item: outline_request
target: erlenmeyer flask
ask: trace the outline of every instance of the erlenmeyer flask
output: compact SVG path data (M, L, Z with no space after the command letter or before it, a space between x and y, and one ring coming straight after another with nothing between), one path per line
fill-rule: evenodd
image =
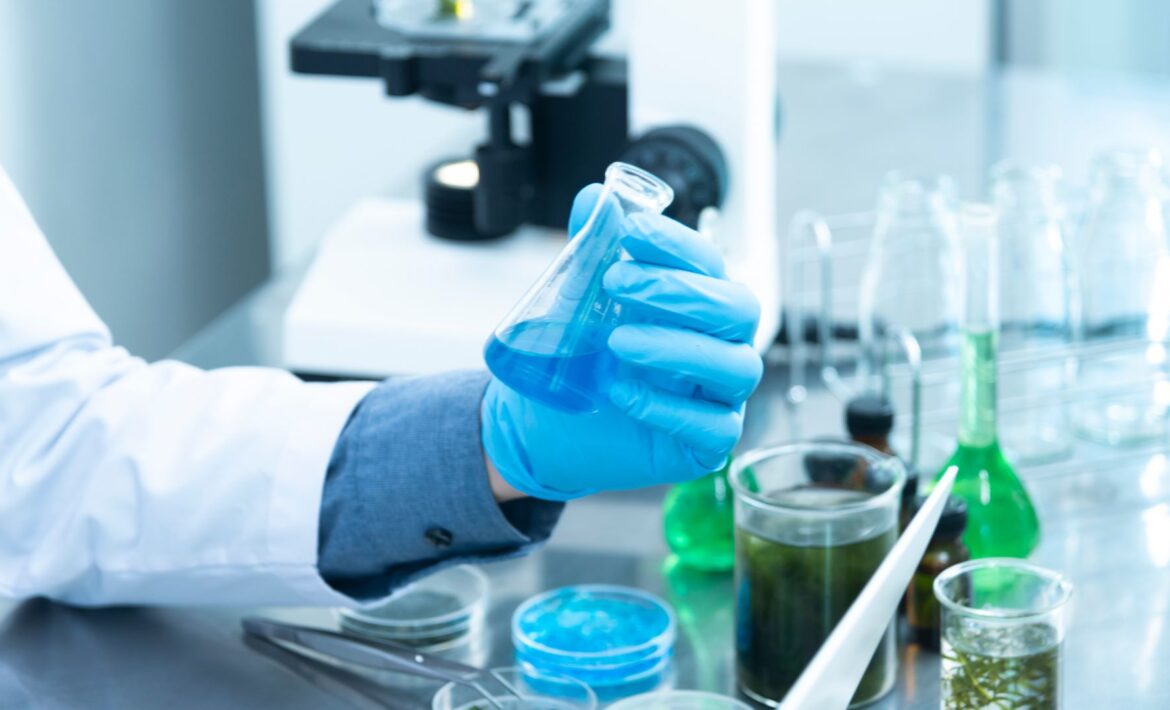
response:
M494 375L510 388L551 407L572 413L596 412L607 400L608 392L617 364L606 343L620 316L620 306L610 299L601 286L606 269L624 255L620 241L626 231L625 220L637 213L661 213L674 197L668 184L642 169L620 162L608 166L603 189L589 217L560 254L495 330L485 346L485 362Z
M1088 394L1080 396L1075 414L1079 428L1092 439L1115 445L1132 444L1161 436L1165 432L1167 412L1170 408L1170 384L1167 374L1170 339L1170 242L1166 222L1166 188L1161 157L1154 151L1116 150L1098 157L1093 166L1091 199L1079 235L1077 267L1081 289L1082 314L1076 336L1086 345L1103 346L1104 356L1084 348L1078 364L1078 386Z

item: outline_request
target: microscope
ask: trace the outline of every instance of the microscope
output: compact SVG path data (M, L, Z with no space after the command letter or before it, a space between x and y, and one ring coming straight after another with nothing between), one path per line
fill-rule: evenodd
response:
M724 251L732 276L753 288L764 307L757 346L770 345L779 326L779 263L775 206L775 159L778 128L775 77L775 11L771 0L627 0L619 6L627 49L614 55L599 51L615 13L608 0L338 0L291 39L291 63L294 73L379 79L388 97L418 96L460 110L482 112L486 119L485 139L462 158L439 161L422 175L423 199L407 205L363 202L330 233L284 315L284 364L303 374L376 377L482 366L482 344L494 325L561 249L573 197L586 184L599 181L609 163L618 160L642 167L668 182L676 195L666 214L710 235Z

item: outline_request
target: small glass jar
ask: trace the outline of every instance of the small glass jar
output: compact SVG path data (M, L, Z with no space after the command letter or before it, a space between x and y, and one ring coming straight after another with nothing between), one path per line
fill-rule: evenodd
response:
M487 671L493 678L479 682L479 688L466 684L449 683L438 690L432 700L432 710L492 710L497 706L503 710L595 710L597 706L597 697L588 685L572 678L550 674L536 674L516 668L504 668ZM490 697L498 705L493 705L485 697Z
M935 580L934 591L942 609L941 709L946 710L965 710L969 708L1057 708L1061 707L1062 646L1070 616L1071 582L1061 574L1014 558L989 558L959 564L946 570Z
M742 691L754 700L774 707L780 702L891 549L897 537L900 496L906 473L900 461L866 446L844 442L816 441L755 450L735 459L730 479L736 495L736 565L735 569L737 678ZM892 622L854 694L851 708L882 698L892 687L896 671L895 642Z
M933 591L934 580L945 570L970 559L970 552L961 540L967 524L967 508L962 499L950 495L944 508L926 551L913 576L906 595L907 624L913 641L919 645L937 652L941 641L941 622L939 605Z

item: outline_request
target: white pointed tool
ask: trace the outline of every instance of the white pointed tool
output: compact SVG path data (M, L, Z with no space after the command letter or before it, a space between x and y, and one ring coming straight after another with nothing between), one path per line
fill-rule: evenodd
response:
M938 523L947 498L953 486L956 471L950 470L942 477L888 555L780 704L781 710L845 710L889 624Z

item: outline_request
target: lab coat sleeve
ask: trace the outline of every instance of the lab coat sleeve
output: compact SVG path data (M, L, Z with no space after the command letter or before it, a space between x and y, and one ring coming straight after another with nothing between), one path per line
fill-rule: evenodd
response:
M338 604L350 602L326 583L317 571L318 525L323 483L335 442L358 401L370 390L370 384L305 384L281 370L234 368L206 372L175 362L147 363L112 345L110 335L63 270L6 175L0 169L0 595L11 598L43 595L82 605L121 603Z
M409 581L447 565L520 555L548 539L564 504L525 498L498 505L491 491L480 440L480 408L489 376L483 371L446 373L434 376L393 378L384 382L363 399L339 439L329 469L321 515L320 571L335 588L358 600L377 599Z

